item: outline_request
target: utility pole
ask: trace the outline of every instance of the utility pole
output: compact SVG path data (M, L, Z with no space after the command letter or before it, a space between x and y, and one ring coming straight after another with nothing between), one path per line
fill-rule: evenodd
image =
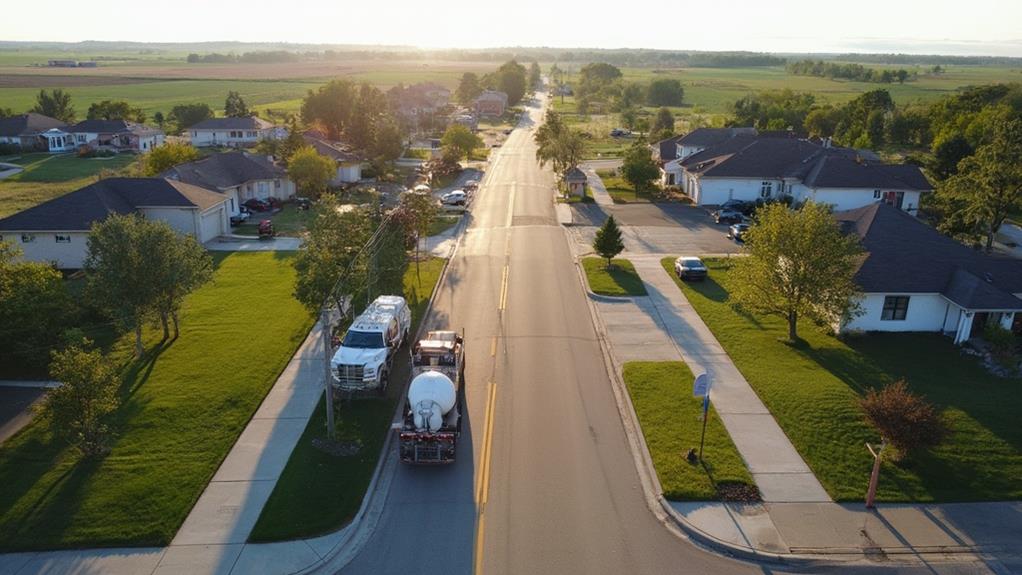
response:
M320 319L321 325L321 333L323 349L324 371L325 378L324 381L326 409L327 433L328 438L333 439L335 434L333 402L332 372L331 367L331 354L332 348L331 344L330 311L325 304L321 309Z

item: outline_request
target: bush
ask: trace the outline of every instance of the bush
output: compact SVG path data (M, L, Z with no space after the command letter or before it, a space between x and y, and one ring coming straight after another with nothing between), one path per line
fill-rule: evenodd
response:
M1015 336L1011 331L996 324L989 324L984 328L983 337L984 341L989 345L991 353L998 362L1004 365L1010 364L1015 357L1017 352L1017 340Z
M16 144L6 143L0 143L0 156L3 156L19 154L22 151L20 146Z
M922 397L911 392L903 379L878 390L872 389L858 402L867 420L896 451L894 459L899 459L913 452L933 447L941 443L948 434L948 427L938 411Z

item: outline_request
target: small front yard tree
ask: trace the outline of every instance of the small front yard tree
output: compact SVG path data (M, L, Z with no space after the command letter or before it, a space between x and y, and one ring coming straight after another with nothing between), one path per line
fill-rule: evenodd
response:
M624 246L620 229L617 224L613 215L610 215L599 230L597 230L593 244L593 249L603 258L607 260L607 268L611 268L611 263L613 259L624 250Z
M415 251L416 275L419 279L419 250L422 238L427 236L431 226L439 211L437 203L433 196L427 193L406 192L400 196L399 208L400 214L410 230L414 232L415 238Z
M173 324L173 338L179 337L179 312L185 296L212 279L214 268L211 256L193 236L182 236L165 226L149 229L150 241L157 245L152 251L154 260L151 265L153 269L153 278L158 296L156 300L156 310L160 318L165 339L169 337L168 320Z
M860 406L867 420L891 446L895 448L895 458L902 458L916 451L927 449L938 445L945 439L949 432L947 424L936 409L922 397L911 392L904 380L883 386L880 390L872 389L860 400Z
M649 189L659 176L659 167L653 159L649 148L643 144L637 142L626 152L621 169L621 175L634 187L636 199L641 190Z
M170 142L155 148L143 155L141 160L143 175L151 177L159 174L175 166L199 159L201 155L196 148L187 143Z
M452 124L445 132L441 140L441 144L445 150L451 150L454 155L459 158L464 157L466 161L470 159L472 152L476 149L480 148L484 145L483 141L466 126L459 124Z
M326 189L336 170L334 161L320 154L310 146L305 146L293 153L288 160L288 174L301 194L313 198L318 198Z
M117 407L117 381L112 363L97 350L91 349L87 340L52 353L51 377L63 384L48 391L42 404L42 412L47 416L54 431L74 445L88 458L105 452L108 430L103 418Z
M858 291L853 279L861 249L857 237L842 232L827 206L810 202L798 210L792 210L780 203L766 205L758 210L756 222L747 233L746 242L748 257L736 258L731 276L735 278L731 296L737 305L751 312L779 316L787 322L789 341L798 341L797 325L800 318L809 318L822 324L833 324L854 315L858 308L856 301Z
M48 264L38 262L16 261L21 251L5 242L0 242L0 350L17 365L45 365L49 349L53 347L66 327L73 308L65 282L60 272Z
M294 260L294 266L297 272L295 297L310 310L317 310L328 296L335 295L331 292L340 277L351 285L361 285L365 277L364 270L353 263L359 251L373 233L374 227L368 210L363 208L340 212L337 199L329 193L316 202L304 244ZM336 300L339 310L341 302Z

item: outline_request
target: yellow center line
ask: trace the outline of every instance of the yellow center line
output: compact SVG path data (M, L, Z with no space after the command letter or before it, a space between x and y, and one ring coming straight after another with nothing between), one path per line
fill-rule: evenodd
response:
M495 357L497 345L497 339L498 338L494 337L491 340L491 357Z
M501 289L498 309L503 312L506 308L508 286L509 266L505 265L502 272Z
M482 559L485 528L485 508L488 498L490 467L490 463L492 456L492 449L493 427L495 407L496 385L492 380L489 384L480 467L479 482L477 489L477 511L476 532L473 563L473 573L478 574L482 572Z

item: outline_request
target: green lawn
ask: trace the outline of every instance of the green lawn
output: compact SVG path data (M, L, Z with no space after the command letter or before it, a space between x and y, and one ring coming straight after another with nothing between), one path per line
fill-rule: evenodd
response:
M295 277L290 254L268 252L215 255L217 266L214 281L187 297L182 314L182 333L177 340L162 344L156 329L146 330L146 356L138 361L130 360L131 336L124 337L114 347L110 360L123 367L122 405L109 422L115 432L109 455L96 461L81 461L72 450L51 435L44 420L35 421L0 448L0 548L4 551L69 547L167 545L233 444L310 328L313 317L291 296Z
M438 235L448 230L456 225L460 220L460 216L437 216L431 221L429 231L427 232L427 236L433 236Z
M74 153L66 154L31 153L13 157L13 161L0 157L0 161L8 161L24 166L23 171L15 175L0 181L0 191L7 182L65 182L94 176L103 170L110 170L117 171L130 165L138 157L133 154L120 154L107 158L79 158Z
M869 388L904 378L912 389L942 407L952 432L948 442L929 453L915 455L897 464L888 462L884 464L878 495L884 501L942 501L1018 500L1022 497L1022 430L1016 414L1022 409L1022 380L999 379L988 374L973 358L964 355L946 338L936 334L873 334L839 339L824 333L806 321L798 330L805 343L795 346L784 343L786 328L783 320L742 314L729 306L727 289L730 282L727 260L706 260L711 276L700 284L677 283L832 497L838 500L863 500L872 460L863 443L880 439L863 419L855 400ZM672 258L663 259L664 270L671 273Z
M690 463L686 459L687 450L699 447L702 425L701 420L702 400L692 396L693 373L683 361L671 362L628 362L623 365L623 377L665 496L669 500L708 500L718 498L717 485L739 484L750 487L755 485L752 478L725 428L711 404L703 453L703 465Z
M233 233L244 235L258 235L258 228L259 222L265 219L269 219L273 221L275 234L282 236L299 237L306 231L309 219L314 216L314 210L299 210L295 204L285 204L280 211L270 216L265 213L253 212L249 220L241 225L232 228Z
M336 412L335 427L339 440L360 442L362 447L356 455L344 457L331 456L313 446L312 439L325 437L325 411L322 400L315 411L250 536L252 542L275 541L320 535L340 528L357 513L377 463L395 409L407 375L407 362L396 361L394 376L387 397L357 400L339 407ZM444 259L432 258L421 263L421 281L417 281L415 264L410 265L404 275L404 295L412 309L412 334L417 329L443 268Z
M644 190L640 191L636 194L634 187L630 184L622 177L616 174L616 170L597 170L597 175L599 175L604 184L605 188L616 204L638 203L648 203L654 200L649 190Z
M643 296L647 294L645 287L630 261L622 258L614 258L609 269L605 259L598 257L585 257L582 261L590 289L594 294L610 296Z
M74 190L85 186L93 182L93 178L84 178L80 180L73 180L57 183L13 182L6 179L0 181L0 218L2 218L39 204Z

